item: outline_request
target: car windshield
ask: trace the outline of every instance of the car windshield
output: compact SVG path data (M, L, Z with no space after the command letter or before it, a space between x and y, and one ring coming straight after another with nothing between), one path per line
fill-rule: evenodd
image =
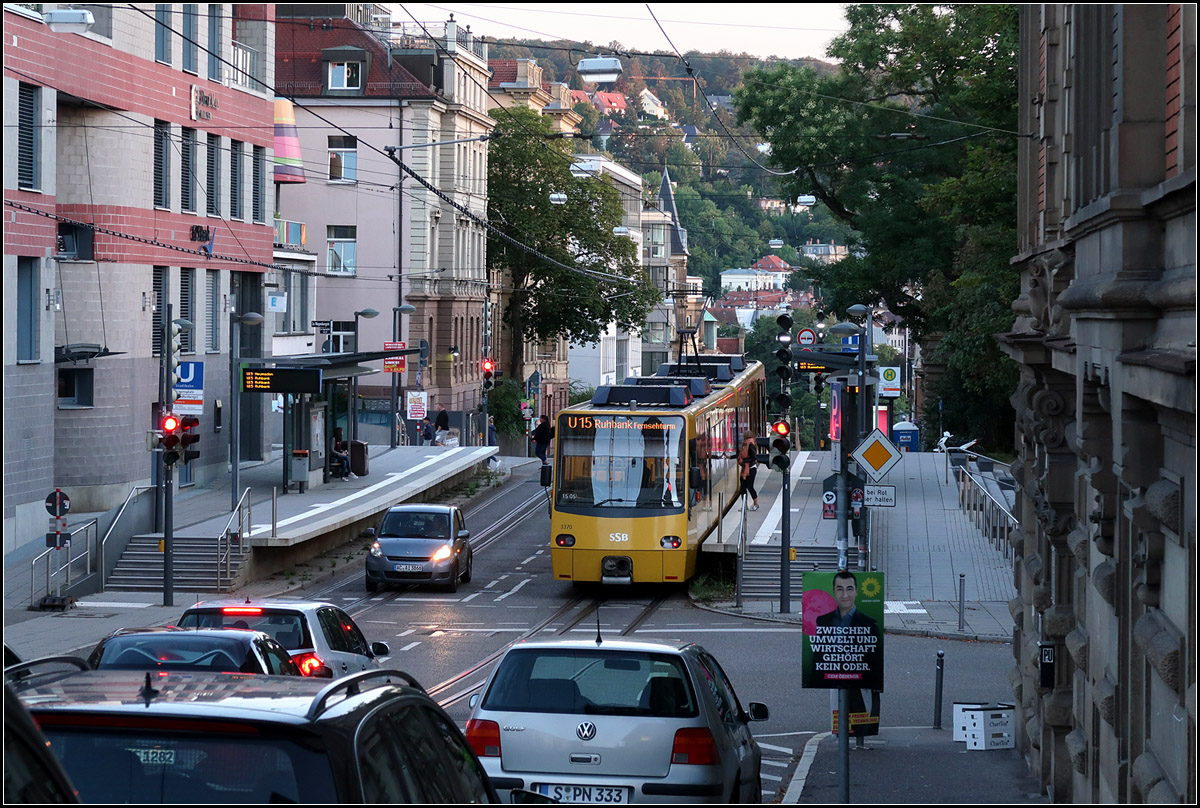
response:
M698 714L695 698L682 659L672 655L635 651L595 649L531 649L512 651L505 658L483 702L482 709L502 711L693 717Z
M137 804L153 803L208 804L235 804L281 802L320 804L338 801L331 765L321 751L306 747L293 737L230 736L204 722L174 721L171 731L162 731L163 717L154 718L154 725L123 731L93 726L77 729L55 725L65 717L40 715L51 748L63 765L82 802ZM122 726L141 723L137 718L120 717Z
M387 513L382 522L377 538L391 537L445 539L451 538L449 516L445 513L411 512L400 511Z
M186 628L227 628L250 629L267 633L285 649L291 651L314 647L303 616L296 611L250 607L230 607L226 608L198 609L188 610L181 618L177 625Z
M247 643L241 638L222 638L193 636L185 632L154 632L113 637L104 641L101 658L95 661L96 667L102 669L135 669L152 668L166 670L194 669L233 672L260 672L260 666L254 658Z
M556 506L594 508L682 509L683 504L685 423L681 416L599 414L564 414L558 421L558 480Z

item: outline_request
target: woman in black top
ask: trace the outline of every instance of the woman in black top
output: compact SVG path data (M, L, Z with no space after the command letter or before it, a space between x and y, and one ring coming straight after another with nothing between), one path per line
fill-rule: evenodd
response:
M751 498L753 503L750 510L758 510L757 492L754 487L758 462L756 441L752 431L747 431L738 455L740 478L740 494Z
M550 444L554 436L554 430L550 425L548 417L545 414L539 417L539 422L533 433L532 439L535 444L535 454L541 460L543 465L547 465L548 461L547 456Z

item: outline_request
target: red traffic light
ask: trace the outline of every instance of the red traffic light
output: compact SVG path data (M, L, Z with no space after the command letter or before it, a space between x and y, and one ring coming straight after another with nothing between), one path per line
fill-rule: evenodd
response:
M168 414L162 417L161 428L164 432L173 432L180 427L180 420L178 416L172 414Z
M790 433L790 424L785 420L781 420L773 423L770 430L776 435L782 437L787 437Z
M494 361L489 358L484 358L482 362L481 368L484 373L493 373L495 365Z

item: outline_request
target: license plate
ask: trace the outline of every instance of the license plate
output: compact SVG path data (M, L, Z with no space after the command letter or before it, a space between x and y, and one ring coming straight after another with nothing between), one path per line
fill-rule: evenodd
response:
M582 785L548 784L539 784L534 790L561 803L620 804L629 803L629 789L625 787L613 787Z
M158 765L173 766L175 762L175 750L171 749L132 749L133 753L137 756L143 765Z
M422 566L418 564L396 564L393 571L400 572L422 572Z

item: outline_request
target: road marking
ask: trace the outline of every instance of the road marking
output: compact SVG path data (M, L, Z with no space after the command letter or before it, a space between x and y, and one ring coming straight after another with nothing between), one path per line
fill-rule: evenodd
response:
M500 601L515 593L525 585L530 582L533 578L526 578L519 583L511 590L494 599L495 602Z
M475 592L463 598L462 598L460 602L465 603L473 599L483 592Z
M810 739L806 744L801 759L798 764L781 803L798 803L803 791L808 774L820 743L824 739L832 736L831 732L823 732Z
M760 772L760 778L767 780L782 781L783 777Z
M767 765L786 768L791 764L786 761L778 761L763 758L760 762L764 765ZM784 750L789 754L791 754L791 750ZM759 746L762 747L765 745L760 743ZM783 749L778 747L770 747L772 748Z
M489 589L499 583L499 580L493 580L484 587L484 589Z
M400 652L405 652L411 650L422 643L419 641L414 641L400 649Z
M928 614L927 610L922 606L920 601L885 601L885 614Z
M761 748L779 752L789 755L794 754L793 749L769 744L761 742L757 743ZM785 763L775 765L789 765Z
M153 605L149 603L124 602L114 601L108 602L100 601L94 602L80 601L76 601L76 607L105 608L144 608Z
M537 558L537 554L534 555L529 557L523 561L522 560L521 565L527 564Z
M408 636L415 633L416 629L411 628L395 636L399 637L403 637Z

